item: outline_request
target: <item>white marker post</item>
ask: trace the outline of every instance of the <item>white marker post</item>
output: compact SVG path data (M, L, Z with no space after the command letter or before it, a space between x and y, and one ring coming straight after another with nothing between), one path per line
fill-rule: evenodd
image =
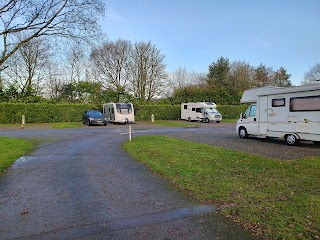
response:
M154 114L152 114L151 117L151 121L153 124L154 120Z
M131 133L132 135L131 128L131 124L129 122L129 141L131 141Z
M25 121L25 115L22 115L22 123L21 121L22 125L21 123L21 129L24 129Z

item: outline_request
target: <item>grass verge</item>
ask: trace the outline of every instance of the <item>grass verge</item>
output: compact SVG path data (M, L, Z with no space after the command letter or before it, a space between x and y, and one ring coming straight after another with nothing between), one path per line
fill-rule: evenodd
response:
M0 155L0 176L3 175L7 168L9 168L13 163L16 160L27 152L31 150L32 150L33 146L32 142L29 141L24 139L20 139L10 138L0 137L0 150L1 148Z
M168 127L197 127L201 125L193 123L189 123L184 121L165 120L157 120L153 123L151 124L156 124Z
M296 160L284 161L270 159L259 156L206 145L162 136L144 136L135 138L130 142L124 142L124 149L136 159L147 165L151 170L160 175L200 201L218 205L222 213L247 229L262 237L274 239L319 239L320 235L320 157L314 157Z
M53 127L51 128L57 128L61 129L66 128L82 128L83 126L84 125L80 122L61 122L57 123L51 123L49 124Z

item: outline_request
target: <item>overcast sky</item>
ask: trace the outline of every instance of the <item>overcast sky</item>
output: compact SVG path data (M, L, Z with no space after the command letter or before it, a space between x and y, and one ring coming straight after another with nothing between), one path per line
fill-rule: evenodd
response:
M320 0L219 0L105 0L107 10L105 19L102 23L102 27L110 40L125 39L133 42L140 41L151 42L164 54L168 72L174 72L180 67L185 67L187 71L191 71L207 73L209 65L215 61L221 56L227 58L232 62L238 60L245 61L251 65L256 67L261 63L276 70L281 67L285 67L291 76L291 80L294 85L300 85L306 71L320 60Z

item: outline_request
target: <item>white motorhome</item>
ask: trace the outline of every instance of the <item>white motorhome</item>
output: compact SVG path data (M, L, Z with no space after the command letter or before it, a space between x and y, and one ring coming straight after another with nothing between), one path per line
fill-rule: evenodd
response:
M240 103L252 103L243 115L241 114L236 126L236 130L241 138L248 138L248 136L284 138L288 145L295 145L299 144L301 140L309 140L318 145L320 144L320 83L314 85L291 87L264 87L244 91Z
M133 123L134 121L134 109L132 103L112 103L114 102L110 103L103 104L103 113L106 118L107 118L109 122L116 123Z
M215 103L211 102L197 102L193 103L182 103L181 106L181 120L196 121L201 121L206 122L215 121L218 123L222 120L222 116L218 111L216 108L217 107Z

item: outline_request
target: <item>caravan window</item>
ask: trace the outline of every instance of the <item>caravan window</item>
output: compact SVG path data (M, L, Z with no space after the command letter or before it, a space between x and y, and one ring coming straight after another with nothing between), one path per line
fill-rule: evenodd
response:
M201 108L196 108L196 112L201 113Z
M192 108L192 111L195 111L195 108Z
M291 112L300 111L320 111L320 96L309 96L307 97L301 97L291 98L290 101L290 110Z
M187 109L187 105L184 105L184 109Z
M277 99L272 99L272 107L280 107L285 106L285 98L281 98Z
M132 113L132 111L131 104L116 104L116 108L118 113L123 114L128 114Z

